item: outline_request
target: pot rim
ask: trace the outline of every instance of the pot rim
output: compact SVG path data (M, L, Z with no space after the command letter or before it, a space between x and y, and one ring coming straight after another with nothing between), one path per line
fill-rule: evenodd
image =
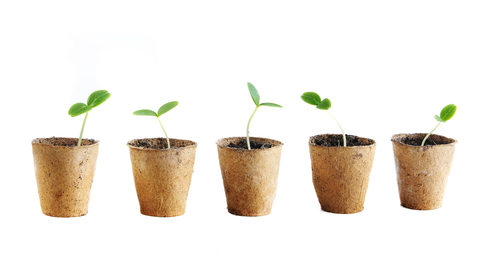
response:
M326 133L328 134L320 134L312 136L311 135L308 142L309 146L320 147L328 148L343 149L354 149L366 147L373 147L377 144L375 140L370 138L362 137L355 135L351 135L349 136L354 136L358 138L365 139L374 143L368 145L354 146L324 146L318 145L311 143L312 139L319 136L326 135L333 135L342 136L342 134L330 134ZM346 136L348 135L350 134L346 134Z
M396 134L392 135L391 140L391 142L401 145L407 146L410 147L437 147L442 146L440 147L447 146L454 146L458 141L452 138L447 137L442 135L432 134L429 136L437 136L443 138L447 141L449 141L449 143L443 144L439 144L429 145L419 146L409 145L399 141L395 139L402 136L414 136L423 135L425 136L429 133L399 133L401 134Z
M281 147L285 144L284 143L275 139L268 138L262 137L253 137L251 136L248 138L253 139L260 139L272 141L277 144L274 145L273 143L273 147L264 149L255 149L249 150L245 148L235 148L229 147L222 145L222 141L235 138L240 139L246 139L246 136L242 136L244 137L229 137L221 138L216 141L216 145L221 148L223 148L238 151L251 151L249 152L256 151L264 151Z
M58 145L41 143L37 142L36 141L40 139L53 139L51 138L60 139L73 139L77 140L80 138L64 137L58 137L52 136L54 137L45 137L35 138L31 141L32 145L46 146L57 147L77 148L80 147L90 147L98 145L100 142L101 141L89 138L82 138L82 140L94 140L95 142L95 143L87 145L77 146L76 145L74 146Z
M181 141L190 142L190 144L185 146L180 147L178 146L171 146L171 148L170 149L166 148L161 149L157 148L147 148L134 146L129 144L129 143L137 140L152 139L167 139L164 137L156 137L150 138L144 137L146 138L139 138L128 141L126 145L130 148L138 150L160 151L177 150L194 147L195 148L197 147L198 143L191 140L184 139L170 138L169 139L170 141L174 140L177 141Z

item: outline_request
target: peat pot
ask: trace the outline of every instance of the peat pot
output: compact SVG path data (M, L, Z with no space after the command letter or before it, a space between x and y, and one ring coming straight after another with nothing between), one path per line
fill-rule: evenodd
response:
M309 144L312 167L313 182L318 199L322 210L327 212L347 214L361 212L364 208L364 203L375 153L376 144L374 140L350 135L346 135L347 143L346 147L343 146L343 137L339 134L323 134L310 137Z
M452 163L455 148L456 140L442 136L433 134L426 140L425 147L420 144L427 134L423 133L416 134L399 134L393 135L391 139L393 146L397 176L398 186L401 204L404 207L419 210L431 210L439 208L442 206L445 190Z
M82 145L77 147L78 138L65 138L54 137L50 138L37 138L32 141L33 156L38 190L42 212L46 215L56 217L76 217L88 214L88 206L91 188L95 171L99 145L98 141L91 139L82 139Z
M136 190L140 206L141 213L145 215L160 217L171 217L184 215L194 166L197 143L190 140L170 139L171 149L167 148L167 139L163 138L146 138L144 139L136 139L128 142Z
M223 181L226 196L228 212L235 215L246 216L262 216L270 214L277 189L282 143L276 140L264 138L250 137L252 149L248 150L246 141L246 137L232 137L220 139L216 142Z

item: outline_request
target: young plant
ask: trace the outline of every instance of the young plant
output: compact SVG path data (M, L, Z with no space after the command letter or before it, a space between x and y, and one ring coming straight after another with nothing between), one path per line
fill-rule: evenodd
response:
M78 144L76 145L81 146L82 137L84 129L88 114L89 110L90 111L104 102L110 97L110 93L108 91L104 90L99 90L94 92L88 97L87 104L83 103L77 103L71 106L68 112L68 113L71 117L75 117L80 115L84 113L86 113L86 114L80 134Z
M343 138L343 146L346 147L346 137L343 129L339 122L327 111L331 108L331 101L327 98L321 100L320 96L317 93L313 92L305 92L301 97L303 101L304 101L309 104L314 105L315 105L317 109L324 110L336 121L340 128L342 132Z
M457 107L456 105L452 104L445 106L442 110L440 114L440 116L436 115L433 117L439 122L438 124L424 139L421 145L422 146L424 146L425 142L428 138L437 128L441 123L444 123L451 119L454 115L456 111Z
M168 149L170 149L170 142L167 134L160 120L160 116L166 113L177 106L179 104L176 100L171 102L167 103L160 107L157 113L151 110L146 109L138 110L132 113L135 115L142 116L153 116L157 117L160 124L163 130L167 140Z
M247 83L250 94L256 106L256 107L249 120L247 126L246 136L247 140L248 150L251 150L249 134L249 129L250 123L255 113L260 106L262 106L277 107L282 108L282 106L274 103L260 103L260 96L256 88L249 82Z

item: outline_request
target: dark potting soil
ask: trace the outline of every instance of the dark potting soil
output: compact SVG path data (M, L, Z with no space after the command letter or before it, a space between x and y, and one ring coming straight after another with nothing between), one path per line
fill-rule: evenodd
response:
M140 148L153 149L168 149L168 143L166 138L146 138L142 139L136 139L129 142L128 141L128 145ZM176 149L192 145L195 142L184 140L174 139L170 139L170 145L171 145L170 149Z
M56 137L53 137L49 138L38 138L32 141L35 143L46 144L56 146L61 146L74 147L78 145L78 138L66 138ZM82 141L81 145L84 146L88 145L92 145L99 142L93 139L82 139Z
M266 149L274 147L270 144L266 142L257 142L253 140L250 140L250 145L251 149ZM230 142L227 146L227 147L232 148L244 149L248 149L247 141L245 137L244 139L243 139L236 143L234 142Z
M402 137L398 139L398 142L413 146L421 146L422 142L426 135L424 134L420 134L422 135L409 135ZM437 145L448 144L451 142L442 138L439 138L436 136L431 135L426 141L424 145L426 146Z
M321 135L315 136L312 140L312 144L315 145L327 147L339 147L343 146L343 137L342 135L334 134L336 135L328 134L324 134L326 135ZM366 146L374 144L374 141L366 138L361 138L357 136L351 135L346 135L346 139L347 145L345 146Z

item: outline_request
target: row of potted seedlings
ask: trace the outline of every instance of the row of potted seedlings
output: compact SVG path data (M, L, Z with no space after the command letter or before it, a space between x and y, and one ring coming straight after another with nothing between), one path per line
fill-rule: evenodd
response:
M45 215L59 217L75 217L87 214L89 198L98 153L99 141L81 138L89 111L106 101L111 95L105 89L91 93L86 103L77 103L70 108L69 113L72 117L86 114L79 138L36 138L32 142L36 179L42 211ZM136 190L142 215L172 217L184 214L194 166L197 143L189 140L169 139L159 117L179 105L177 101L164 104L157 112L146 109L135 111L133 115L157 117L166 137L137 139L128 142ZM322 210L334 213L350 214L362 211L377 143L371 139L345 134L340 124L328 111L332 104L328 98L322 99L315 92L306 92L301 97L305 102L326 111L338 124L343 134L324 134L310 137L309 142L314 187ZM256 107L248 122L246 137L221 138L216 143L229 213L242 216L262 216L270 214L277 189L282 143L274 139L249 137L250 122L260 106L282 107L274 103L261 103L258 90L249 82L248 89ZM392 139L401 205L407 208L421 210L431 210L441 207L445 189L452 162L456 140L432 134L437 127L428 134L396 134ZM441 124L452 118L456 111L456 106L452 104L445 107L435 119Z

